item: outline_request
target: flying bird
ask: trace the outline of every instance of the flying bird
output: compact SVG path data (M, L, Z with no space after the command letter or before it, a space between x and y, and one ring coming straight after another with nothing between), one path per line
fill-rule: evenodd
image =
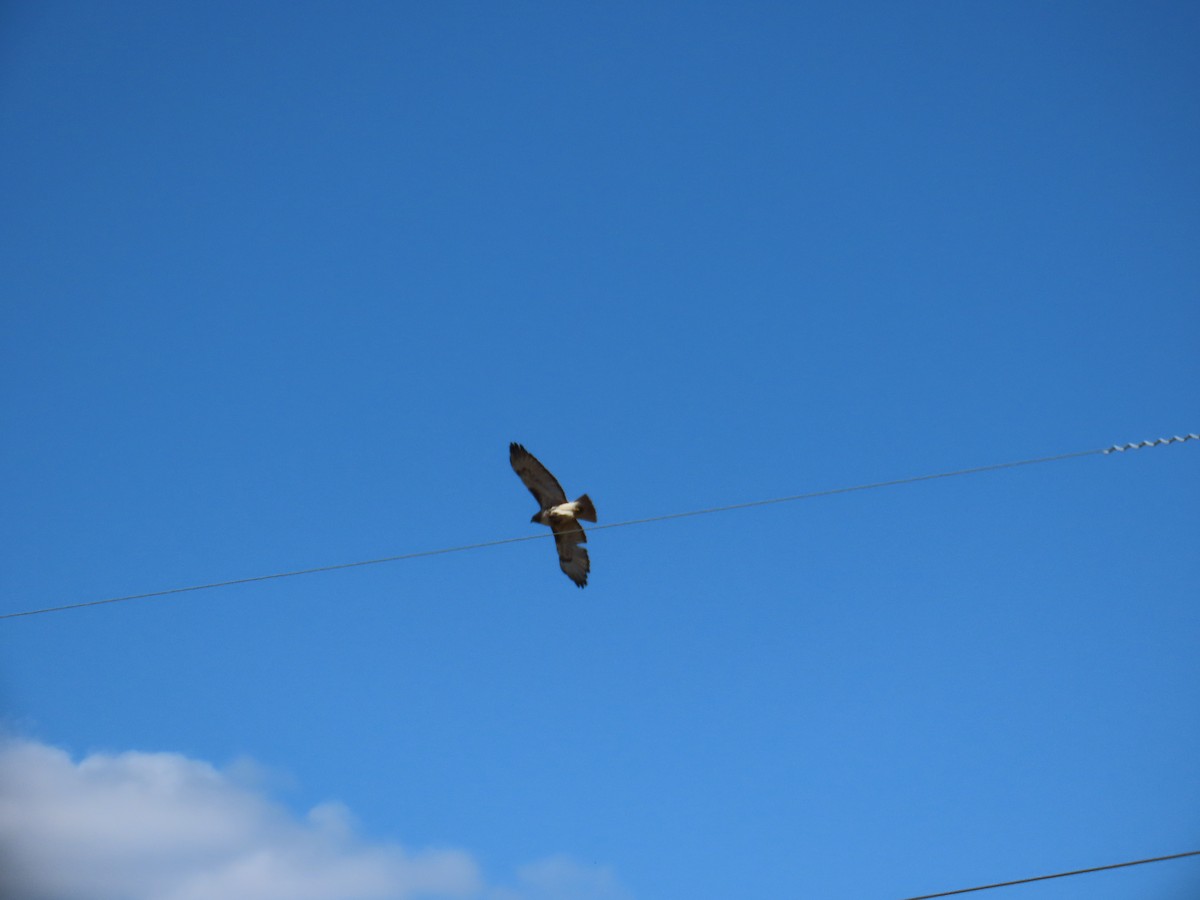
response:
M573 502L568 502L565 492L552 474L519 443L510 443L510 462L513 469L533 495L539 506L539 512L532 517L531 522L549 526L553 531L561 569L579 588L586 586L590 565L587 549L582 546L586 541L586 536L577 520L597 522L596 509L586 493Z

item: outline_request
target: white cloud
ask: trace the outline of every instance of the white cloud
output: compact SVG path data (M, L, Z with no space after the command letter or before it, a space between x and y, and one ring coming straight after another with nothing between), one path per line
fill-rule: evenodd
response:
M499 889L488 895L490 900L627 900L630 896L623 888L609 867L584 865L562 855L551 857L521 866L517 871L517 887L512 889Z
M627 896L607 869L577 864L559 856L519 868L514 888L487 887L472 856L458 849L409 851L396 844L369 841L358 834L349 811L338 804L321 804L298 818L243 776L256 769L248 762L221 771L206 762L171 753L93 754L76 763L62 750L30 740L12 740L0 745L0 868L8 873L0 894L36 900L332 900L404 900L408 898L494 898L500 900L616 900Z

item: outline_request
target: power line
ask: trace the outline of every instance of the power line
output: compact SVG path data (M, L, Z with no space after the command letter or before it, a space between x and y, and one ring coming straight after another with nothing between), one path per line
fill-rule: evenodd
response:
M1033 465L1096 455L1105 455L1156 446L1200 440L1200 434L1190 433L1185 435L1127 444L909 477L816 491L799 494L590 526L589 531L624 527L810 499ZM536 534L500 539L359 561L335 564L169 589L73 603L50 607L0 614L0 619L23 617L142 599L147 599L266 581L441 555L552 537L550 531Z
M133 600L157 598L172 595L246 584L400 561L411 559L478 549L505 544L551 537L551 532L437 549L353 562L328 565L297 570L249 577L123 596L78 602L59 606L2 614L0 620L69 610Z
M904 900L927 900L1004 887L1109 870L1120 868L1159 862L1200 855L1200 849L1176 854L1100 866L983 885L912 897Z

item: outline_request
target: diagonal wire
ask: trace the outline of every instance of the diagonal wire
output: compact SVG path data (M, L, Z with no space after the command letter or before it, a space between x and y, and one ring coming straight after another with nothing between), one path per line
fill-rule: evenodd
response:
M944 472L823 490L762 500L753 501L606 524L589 526L589 531L635 525L764 506L915 483L1057 461L1110 452L1105 448L982 466Z
M823 497L1047 463L1094 455L1106 455L1149 447L1200 439L1200 433L1181 436L994 464L810 492L799 494L590 526L590 531L623 527L812 499ZM158 598L180 594L273 580L475 550L496 546L553 537L551 532L513 537L365 560L343 563L121 596L0 614L0 620L51 613L134 600Z
M277 573L255 576L136 594L79 602L52 607L0 614L0 619L22 617L141 599L148 599L199 591L347 569L478 549L506 544L552 537L552 533L540 533L531 535L489 541L352 562L335 564Z
M906 900L927 900L1004 887L1109 870L1200 855L1200 849L1170 855L1105 865L1063 872L977 886L906 898Z

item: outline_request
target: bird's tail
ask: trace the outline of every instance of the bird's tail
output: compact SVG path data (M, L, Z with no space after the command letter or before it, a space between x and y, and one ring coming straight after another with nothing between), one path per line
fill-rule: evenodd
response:
M575 501L576 509L576 518L592 522L597 522L597 516L595 508L591 500L586 493Z

